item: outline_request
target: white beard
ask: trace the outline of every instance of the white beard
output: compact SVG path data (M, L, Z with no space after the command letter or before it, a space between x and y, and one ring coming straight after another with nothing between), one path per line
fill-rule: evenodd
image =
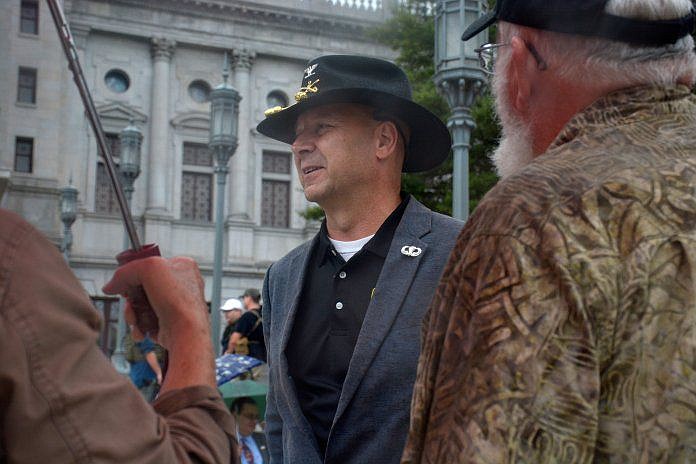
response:
M503 77L506 73L505 65L499 62L499 69L497 69L493 79L493 91L495 98L495 104L498 116L502 126L502 135L499 145L491 155L492 160L500 177L505 178L515 174L534 159L532 140L529 126L514 114L509 108L507 90L507 80Z

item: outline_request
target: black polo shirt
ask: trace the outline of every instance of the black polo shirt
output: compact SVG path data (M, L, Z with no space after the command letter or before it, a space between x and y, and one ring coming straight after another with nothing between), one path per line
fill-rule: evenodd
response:
M393 237L410 197L404 194L404 199L385 221L373 237L347 263L334 248L329 239L325 222L321 226L318 241L312 250L300 300L286 352L290 373L295 384L301 409L314 430L321 452L325 454L326 444L352 354L369 304Z

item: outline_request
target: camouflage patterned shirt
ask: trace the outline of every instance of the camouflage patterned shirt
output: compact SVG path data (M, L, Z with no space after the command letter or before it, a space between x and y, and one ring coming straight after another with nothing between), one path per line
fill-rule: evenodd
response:
M423 326L422 350L412 406L411 426L403 463L696 463L696 100L686 86L631 88L607 95L573 118L546 152L518 174L496 185L476 210L458 240Z

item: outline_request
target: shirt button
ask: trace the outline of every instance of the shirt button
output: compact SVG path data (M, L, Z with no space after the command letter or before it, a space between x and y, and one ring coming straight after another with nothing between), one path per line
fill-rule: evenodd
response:
M343 307L343 303L339 301L340 302L337 302L335 306L337 308L335 309L341 310Z
M339 274L339 278L344 279L346 278L347 274L345 271L341 271Z

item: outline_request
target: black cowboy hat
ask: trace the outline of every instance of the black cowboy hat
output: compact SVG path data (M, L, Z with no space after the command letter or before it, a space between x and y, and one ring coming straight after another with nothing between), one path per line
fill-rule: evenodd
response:
M497 0L494 10L480 17L463 32L462 40L468 40L499 20L537 29L594 37L599 37L640 46L661 46L674 43L679 39L691 33L694 28L694 16L693 11L684 17L665 20L646 20L627 18L610 14L605 11L608 0Z
M275 107L266 111L266 118L257 125L258 132L274 139L290 144L294 142L296 120L303 111L317 106L336 103L355 103L367 105L376 109L386 119L392 117L408 125L410 131L403 168L403 172L417 172L429 170L437 166L447 158L451 145L451 138L448 129L438 117L412 100L410 84L404 72L394 64L384 60L360 56L342 55L326 55L311 60L304 72L300 89L295 96L296 103L285 108Z

